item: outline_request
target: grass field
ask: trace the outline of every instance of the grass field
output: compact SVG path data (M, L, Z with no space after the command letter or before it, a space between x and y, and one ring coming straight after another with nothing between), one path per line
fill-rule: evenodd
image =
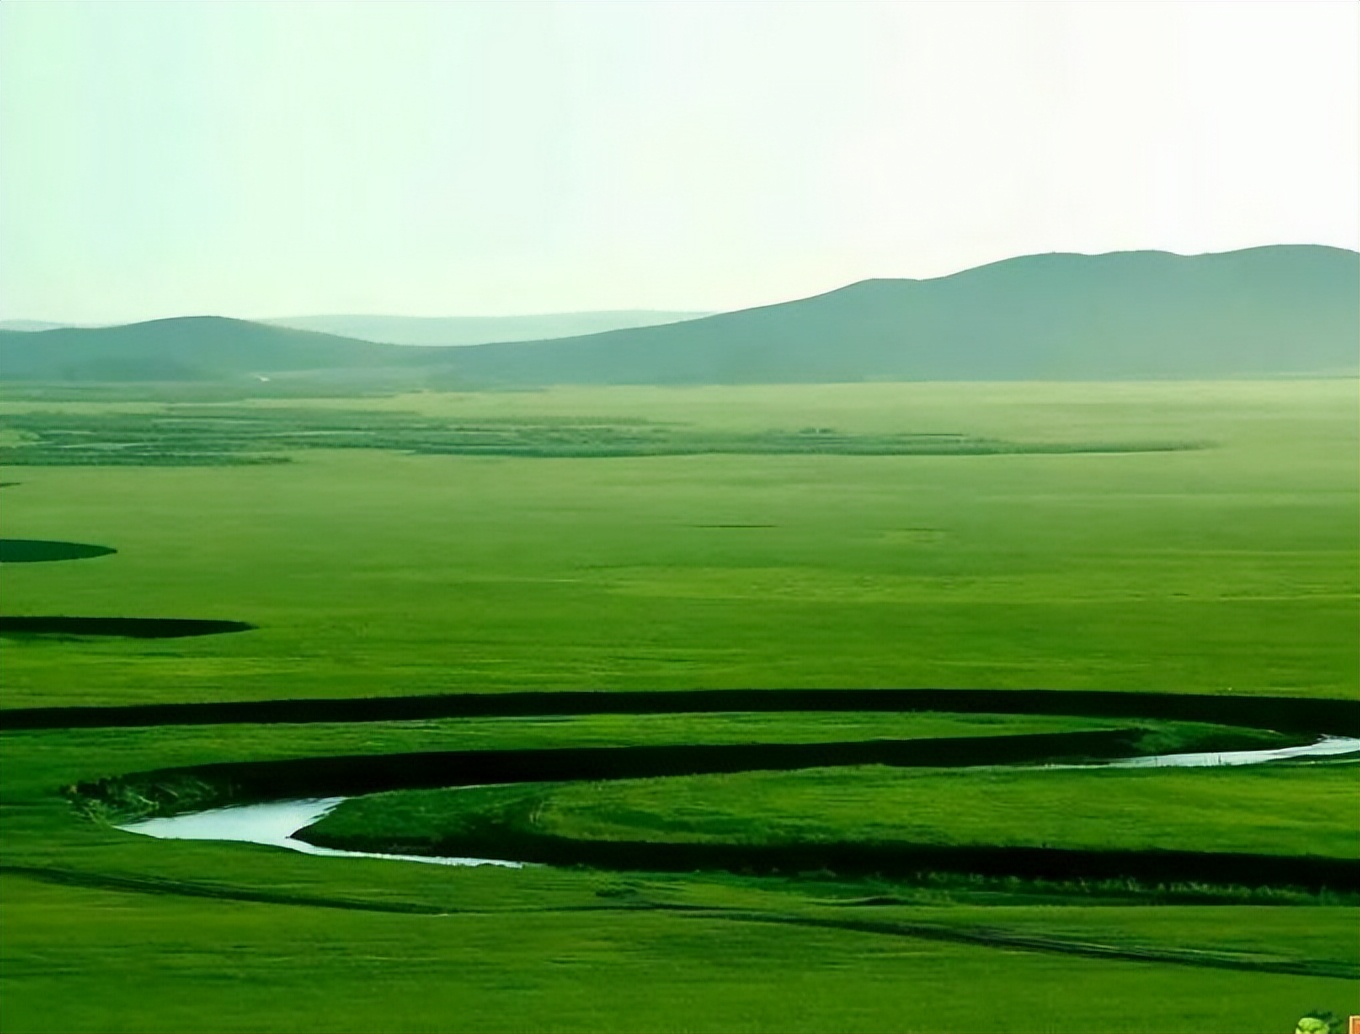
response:
M118 549L116 557L5 569L5 613L233 619L259 625L259 632L162 643L6 644L5 705L397 694L473 689L818 686L1063 687L1355 695L1355 385L1341 382L1142 386L888 386L770 389L569 391L475 397L417 396L367 404L466 414L644 416L733 427L826 425L852 431L921 430L1054 440L1184 438L1215 443L1213 448L1175 453L963 456L713 456L529 459L309 451L288 464L240 468L14 468L5 508L5 536L89 542Z
M0 637L3 708L353 697L516 690L855 687L1031 688L1357 700L1357 407L1354 381L1090 385L844 385L777 388L627 389L230 401L230 411L386 414L374 420L516 427L666 425L688 441L772 441L816 427L846 438L939 435L1067 448L1177 441L1197 449L870 455L779 450L607 456L427 455L374 447L290 450L270 464L10 466L4 473L3 537L105 546L116 554L3 566L3 615L241 621L254 630L168 639L30 634ZM0 1030L718 1030L1117 1031L1288 1030L1307 1010L1360 1011L1357 910L1349 897L1275 888L1074 886L997 879L639 872L556 866L497 871L311 857L259 846L141 839L86 817L61 792L76 783L179 766L359 754L617 745L786 743L1017 735L1129 727L1101 717L829 714L602 716L4 731L0 747ZM1358 855L1353 765L1233 772L992 772L845 768L459 793L539 793L555 832L605 837L935 837L942 841ZM97 440L103 413L113 434L130 414L176 414L133 396L99 403L11 397L0 409L31 430L43 410L75 415ZM372 797L335 813L373 836L401 816ZM456 817L458 794L434 792L422 826Z
M1073 847L1091 850L1191 850L1360 858L1360 787L1353 768L1289 767L1261 769L1017 770L899 770L877 766L774 773L762 772L593 783L376 794L349 801L312 828L326 844L404 845L423 839L450 855L485 853L454 848L490 814L510 832L580 840L771 844L848 842Z

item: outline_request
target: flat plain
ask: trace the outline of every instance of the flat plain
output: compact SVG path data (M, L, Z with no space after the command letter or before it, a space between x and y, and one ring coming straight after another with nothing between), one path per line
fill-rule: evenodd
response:
M171 451L136 462L10 457L1 490L4 538L106 546L116 553L3 566L4 617L208 619L255 626L225 634L162 638L3 631L3 708L396 697L450 693L822 688L1043 689L1353 701L1359 698L1356 382L1341 380L1097 384L885 384L686 388L602 388L164 403L136 395L93 403L11 391L0 404L0 446L22 450L42 427L129 434L129 416L196 422ZM253 845L151 840L119 831L63 791L82 783L177 767L345 755L590 746L799 743L1076 733L1127 727L1106 717L832 713L600 715L297 724L6 729L0 736L0 1027L6 1030L765 1030L1114 1031L1287 1030L1308 1010L1357 1011L1357 906L1348 890L1027 880L966 874L637 870L573 865L469 869L300 855ZM665 841L687 823L698 839L922 837L998 845L1076 837L1083 849L1166 845L1355 861L1354 767L1298 765L1252 771L1099 772L844 768L547 787L556 829ZM342 427L389 433L388 439L288 443L281 435ZM239 462L242 413L258 415L261 462ZM217 405L236 451L216 455L204 427ZM922 450L932 435L1005 448ZM470 452L468 428L502 436Z

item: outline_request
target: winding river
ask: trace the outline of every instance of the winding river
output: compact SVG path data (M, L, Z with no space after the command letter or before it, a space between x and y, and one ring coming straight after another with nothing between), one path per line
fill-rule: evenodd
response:
M360 852L326 848L295 838L293 834L315 823L348 798L347 797L277 801L212 809L168 817L148 819L117 827L126 831L160 838L247 842L285 848L313 855L370 858L460 866L490 865L517 868L522 867L521 863L501 860Z
M159 838L249 842L323 856L371 858L453 866L494 866L521 868L525 863L495 859L388 854L352 851L319 847L297 838L295 834L315 823L349 797L333 797L285 800L213 809L160 818L151 818L117 827L125 831ZM1090 768L1208 767L1248 765L1303 758L1325 758L1360 753L1360 738L1327 736L1309 745L1263 750L1188 753L1145 756L1076 765L1047 765L1051 769Z

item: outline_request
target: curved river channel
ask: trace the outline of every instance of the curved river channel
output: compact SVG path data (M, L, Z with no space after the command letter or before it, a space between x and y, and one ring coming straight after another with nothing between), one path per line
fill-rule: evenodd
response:
M394 860L454 866L496 866L520 868L526 863L495 859L387 854L341 850L316 846L296 838L294 834L315 823L349 797L334 797L286 800L220 808L160 818L151 818L117 827L125 831L160 838L247 842L289 849L313 855ZM1208 767L1249 765L1300 758L1317 758L1360 753L1360 738L1327 736L1310 745L1264 750L1175 754L1147 756L1078 765L1049 765L1053 769L1088 768Z

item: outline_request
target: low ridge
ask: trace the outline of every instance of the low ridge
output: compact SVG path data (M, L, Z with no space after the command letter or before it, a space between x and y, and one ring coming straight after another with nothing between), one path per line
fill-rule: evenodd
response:
M1128 252L1099 255L1052 254L1015 258L932 280L868 280L808 299L735 312L674 325L608 333L556 342L482 346L461 351L454 366L467 378L510 384L591 383L734 383L884 380L975 380L1175 378L1355 372L1360 331L1360 254L1322 246L1276 246L1190 257L1161 252Z
M463 317L424 317L381 315L317 315L280 318L260 321L270 325L316 331L380 343L427 346L461 346L514 341L545 340L586 335L606 331L667 324L704 317L712 313L639 310L623 311L597 311L515 316Z
M392 346L214 316L171 318L111 327L55 329L35 332L0 331L0 378L15 380L87 381L171 381L227 379L278 372L378 366L403 362L406 354L400 346Z
M1355 374L1360 336L1360 253L1335 248L1295 244L1197 256L1155 252L1119 252L1100 255L1054 254L1017 257L933 280L869 280L801 300L670 323L555 339L447 347L413 348L221 317L190 317L103 328L65 328L36 332L0 331L0 377L11 381L138 381L234 379L277 372L351 371L356 380L382 369L389 382L447 387L530 387L557 384L713 384L895 380L1087 380Z

